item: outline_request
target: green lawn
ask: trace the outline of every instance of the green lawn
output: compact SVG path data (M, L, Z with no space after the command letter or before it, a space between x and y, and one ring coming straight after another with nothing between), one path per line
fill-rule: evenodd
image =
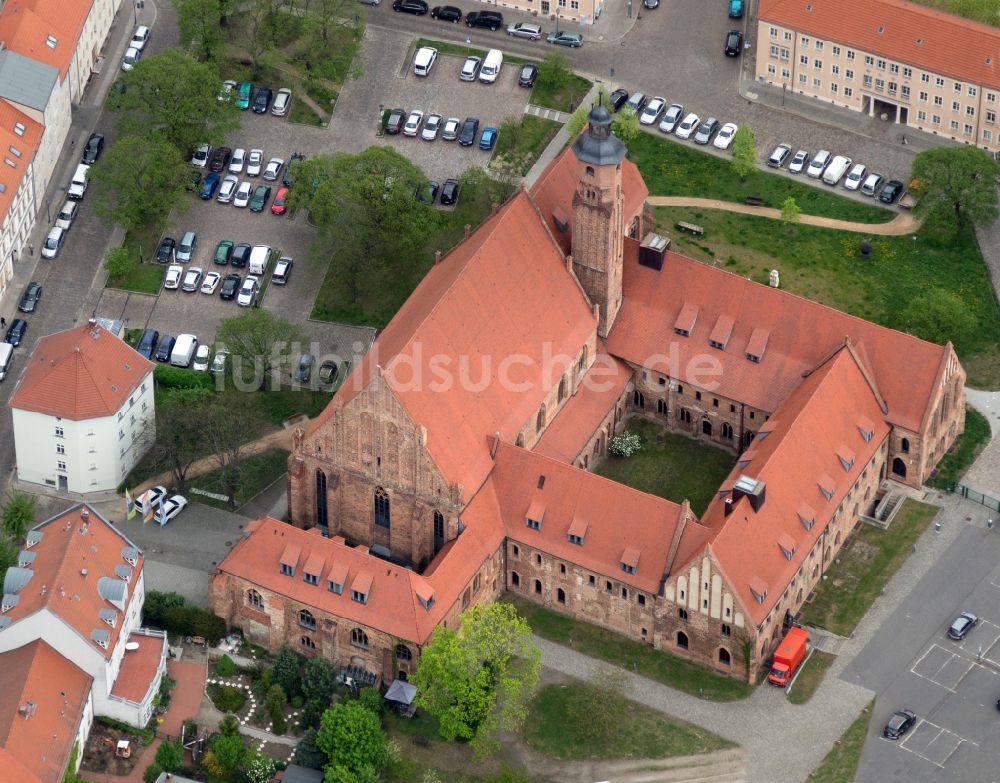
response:
M514 605L520 615L526 619L534 633L551 641L570 647L583 654L633 670L639 674L687 693L720 702L744 699L752 693L752 686L741 680L720 675L710 669L681 659L667 652L655 650L648 645L634 641L614 632L556 613L508 592L503 599Z
M579 107L582 100L590 90L592 83L583 77L574 74L572 78L566 86L556 90L539 78L531 92L530 103L534 105L570 113Z
M936 476L925 483L931 486L951 490L990 440L991 432L988 420L976 410L967 405L965 431L955 442L950 450L938 464Z
M796 677L788 695L788 700L794 704L803 704L809 701L820 685L828 669L837 656L816 649Z
M293 101L289 116L289 122L300 124L316 126L322 126L324 122L324 118L319 116L313 109L302 100Z
M570 685L548 685L536 694L530 706L524 732L527 743L536 750L556 758L570 760L599 759L651 759L700 754L733 746L729 742L699 727L669 719L655 711L615 694L598 692L589 683L580 682ZM618 718L597 733L587 727L593 720L592 708L596 703Z
M854 780L867 732L873 706L873 700L845 732L839 741L829 752L818 767L810 775L808 779L809 783L849 783Z
M629 423L628 430L638 434L643 442L639 452L628 458L609 456L595 469L598 474L645 492L651 493L679 503L687 499L696 515L700 516L735 463L735 455L731 452L683 435L667 432L657 424L646 419L636 418Z
M698 208L657 208L656 216L660 231L672 237L674 250L766 284L770 270L778 268L783 289L894 329L907 330L909 316L905 311L911 299L935 288L959 296L968 312L974 315L978 326L967 335L953 336L943 329L941 334L920 336L940 342L952 338L969 376L969 385L979 388L1000 388L1000 311L973 234L968 231L946 247L933 244L919 236L873 238L873 259L862 262L856 252L863 235L804 225L791 225L760 217ZM696 238L673 230L677 221L693 222L706 228L704 237Z
M793 196L803 213L866 223L879 223L891 220L896 213L869 203L861 203L836 194L830 189L811 185L761 170L756 170L741 181L732 171L730 161L673 140L663 134L642 132L629 146L629 157L638 165L651 195L713 198L742 203L748 195L760 196L768 206L777 207L789 196Z
M242 463L239 484L236 495L236 507L241 506L267 487L287 471L287 459L290 452L283 449L273 449L245 457ZM222 470L218 468L205 474L188 479L188 498L200 503L226 509L231 508L230 504L190 492L190 488L196 488L219 494L228 494L222 483Z
M439 55L449 55L459 57L465 57L473 55L480 57L481 59L485 58L488 52L484 49L457 43L441 41L433 39L418 38L414 45L415 49L427 46L437 49ZM504 63L511 63L518 64L537 61L529 58L511 54L504 52Z
M803 605L802 619L805 624L818 626L841 636L849 636L890 579L911 553L916 541L937 513L937 507L906 498L887 531L864 524L850 536L851 546L836 555L824 578L818 585L812 602Z
M270 423L279 426L289 417L300 413L304 413L314 419L326 406L332 397L332 393L308 390L278 390L256 392L264 416Z
M949 13L968 18L986 24L1000 27L1000 13L994 0L913 0L917 3Z
M506 122L501 126L494 159L507 158L520 176L525 176L560 128L560 124L550 120L530 115L523 115L513 130Z
M116 288L139 293L157 294L161 286L166 267L153 261L162 230L160 224L156 223L127 232L123 244L128 249L135 260L139 261L126 276L119 278L108 277L107 287Z

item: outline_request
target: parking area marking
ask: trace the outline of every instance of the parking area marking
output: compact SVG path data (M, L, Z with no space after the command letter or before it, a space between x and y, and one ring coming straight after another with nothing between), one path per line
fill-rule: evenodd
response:
M910 734L899 743L899 747L918 756L940 768L944 768L945 765L963 743L968 743L979 748L978 743L963 737L928 720L921 718Z
M954 693L962 680L976 665L975 661L971 661L955 652L934 643L925 653L911 668L911 672L924 679L929 681Z

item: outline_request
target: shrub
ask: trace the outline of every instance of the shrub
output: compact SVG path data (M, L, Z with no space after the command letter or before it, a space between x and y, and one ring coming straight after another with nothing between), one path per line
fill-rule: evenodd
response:
M154 762L147 767L143 774L143 779L144 783L156 783L156 781L164 770L157 764Z
M162 743L157 749L155 756L155 765L159 766L164 772L172 772L179 768L183 763L183 749L180 743L167 741Z
M641 446L639 435L633 432L627 431L613 437L609 447L609 453L615 456L626 458L631 456L640 450Z
M208 686L207 691L209 696L216 708L223 712L238 712L244 705L246 701L246 695L242 689L224 685L213 684Z
M302 708L304 703L304 699L301 695L297 695L292 698L291 703L293 708L298 709Z
M358 699L362 706L368 709L377 715L381 715L384 705L384 700L378 689L373 687L366 687L361 690L359 694Z
M154 370L154 380L160 389L213 389L214 380L211 374L199 372L166 364L157 364Z
M162 628L173 634L205 637L213 646L225 635L226 629L225 622L217 616L199 607L187 604L182 596L175 593L159 593L152 590L147 596L144 608L144 618L147 624Z
M230 657L224 654L216 663L216 672L221 677L231 677L235 675L237 671L236 665Z
M240 725L238 720L233 714L228 714L223 717L218 726L219 733L224 736L239 736L240 732Z
M316 769L322 769L328 760L326 754L317 746L316 742L317 730L314 728L309 728L303 735L295 749L295 763L301 766Z

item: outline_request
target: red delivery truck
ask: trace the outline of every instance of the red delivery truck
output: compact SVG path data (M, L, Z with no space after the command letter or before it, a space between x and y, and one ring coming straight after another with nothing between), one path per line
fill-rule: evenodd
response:
M793 627L788 632L779 645L773 657L772 669L767 679L774 686L784 687L788 684L799 666L805 658L808 651L809 636L803 628Z

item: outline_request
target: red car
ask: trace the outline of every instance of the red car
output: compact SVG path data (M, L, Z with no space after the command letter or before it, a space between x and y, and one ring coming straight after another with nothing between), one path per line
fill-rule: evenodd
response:
M289 191L289 187L281 187L277 192L271 206L271 210L274 215L283 215L286 211L286 206L285 202Z

